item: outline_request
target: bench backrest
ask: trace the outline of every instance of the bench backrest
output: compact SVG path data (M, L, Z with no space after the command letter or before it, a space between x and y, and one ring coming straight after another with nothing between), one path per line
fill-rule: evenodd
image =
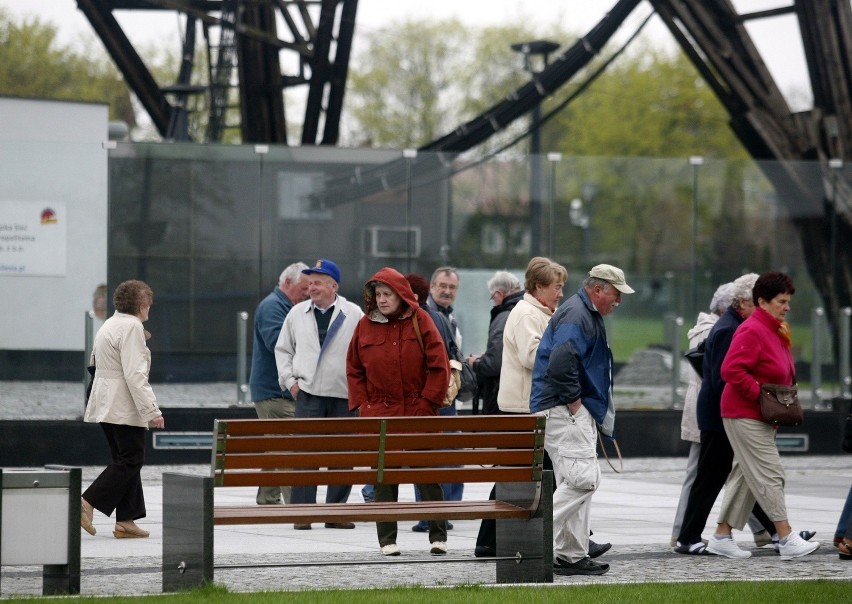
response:
M537 415L519 415L420 417L296 419L243 419L215 421L212 475L215 486L285 486L352 484L387 484L475 482L541 482L545 419Z

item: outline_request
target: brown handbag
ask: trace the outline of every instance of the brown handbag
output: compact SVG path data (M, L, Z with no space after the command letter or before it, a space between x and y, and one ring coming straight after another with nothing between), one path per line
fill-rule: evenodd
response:
M803 412L800 404L796 385L789 386L774 384L761 384L759 400L763 421L774 426L799 426L803 420Z

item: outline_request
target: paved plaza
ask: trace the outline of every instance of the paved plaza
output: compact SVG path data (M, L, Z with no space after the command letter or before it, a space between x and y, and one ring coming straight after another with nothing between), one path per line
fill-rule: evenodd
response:
M824 578L852 580L852 562L840 561L831 539L852 479L852 456L800 456L784 455L787 478L787 503L793 528L816 530L821 546L813 555L791 561L781 561L771 548L754 549L752 558L740 562L712 556L684 556L670 552L671 526L686 464L686 458L626 458L622 474L616 474L602 459L603 481L592 502L594 541L612 543L612 549L599 560L612 566L608 574L595 577L554 577L555 587L579 584L785 578L790 580ZM385 587L407 585L495 584L495 564L473 558L479 521L456 521L449 534L447 559L437 563L428 553L427 535L411 532L409 523L400 524L399 543L403 555L393 560L380 557L374 524L359 523L354 530L334 530L315 524L312 531L294 531L291 525L228 526L215 528L215 580L233 591L250 591ZM112 535L113 521L95 512L97 536L82 535L82 595L153 594L161 592L162 472L169 471L204 474L206 466L185 466L147 466L142 473L149 516L138 523L152 533L148 540L117 540ZM18 595L38 595L41 591L41 568L31 567L3 567L0 579L0 599ZM223 488L216 491L217 503L253 503L255 489ZM465 499L486 498L491 485L466 485ZM102 467L84 467L83 488L93 480ZM742 547L755 548L749 533L734 533ZM718 501L705 532L707 538L715 525ZM53 417L74 412L53 407L46 415ZM222 399L233 394L232 385L221 385ZM3 413L8 415L9 389L4 389ZM350 499L360 501L360 485L354 487ZM413 498L412 489L401 488L401 498ZM227 568L245 564L256 565L250 568Z

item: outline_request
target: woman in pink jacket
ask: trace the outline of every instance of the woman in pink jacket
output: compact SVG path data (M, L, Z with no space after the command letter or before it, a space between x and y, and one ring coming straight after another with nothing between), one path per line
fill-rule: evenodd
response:
M448 387L450 373L446 348L438 330L428 313L421 308L406 278L396 270L386 267L378 271L365 285L365 313L354 330L347 354L347 376L350 410L357 410L361 417L418 416L437 415ZM396 522L377 522L377 531L382 555L399 555ZM430 552L434 555L447 554L445 521L429 521ZM375 502L398 501L398 485L376 484ZM444 498L440 484L419 484L422 501L439 501Z
M721 399L721 414L725 430L733 450L736 463L729 477L715 535L710 539L707 549L712 553L732 558L748 558L752 553L740 549L731 537L731 529L744 527L756 499L775 526L779 540L779 550L783 560L810 554L819 547L819 542L807 542L797 533L793 532L788 520L784 492L785 473L775 441L776 429L763 421L759 404L760 385L766 383L789 385L795 384L795 369L791 349L792 344L789 325L785 320L795 288L791 278L783 273L771 272L760 275L753 288L754 313L737 328L721 368L721 375L725 383Z

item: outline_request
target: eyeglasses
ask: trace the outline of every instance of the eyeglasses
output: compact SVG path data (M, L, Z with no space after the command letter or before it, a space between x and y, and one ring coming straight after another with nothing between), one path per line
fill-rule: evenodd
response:
M492 292L490 296L490 300L493 301L498 294L500 294L504 293L499 290L495 290L497 291Z

